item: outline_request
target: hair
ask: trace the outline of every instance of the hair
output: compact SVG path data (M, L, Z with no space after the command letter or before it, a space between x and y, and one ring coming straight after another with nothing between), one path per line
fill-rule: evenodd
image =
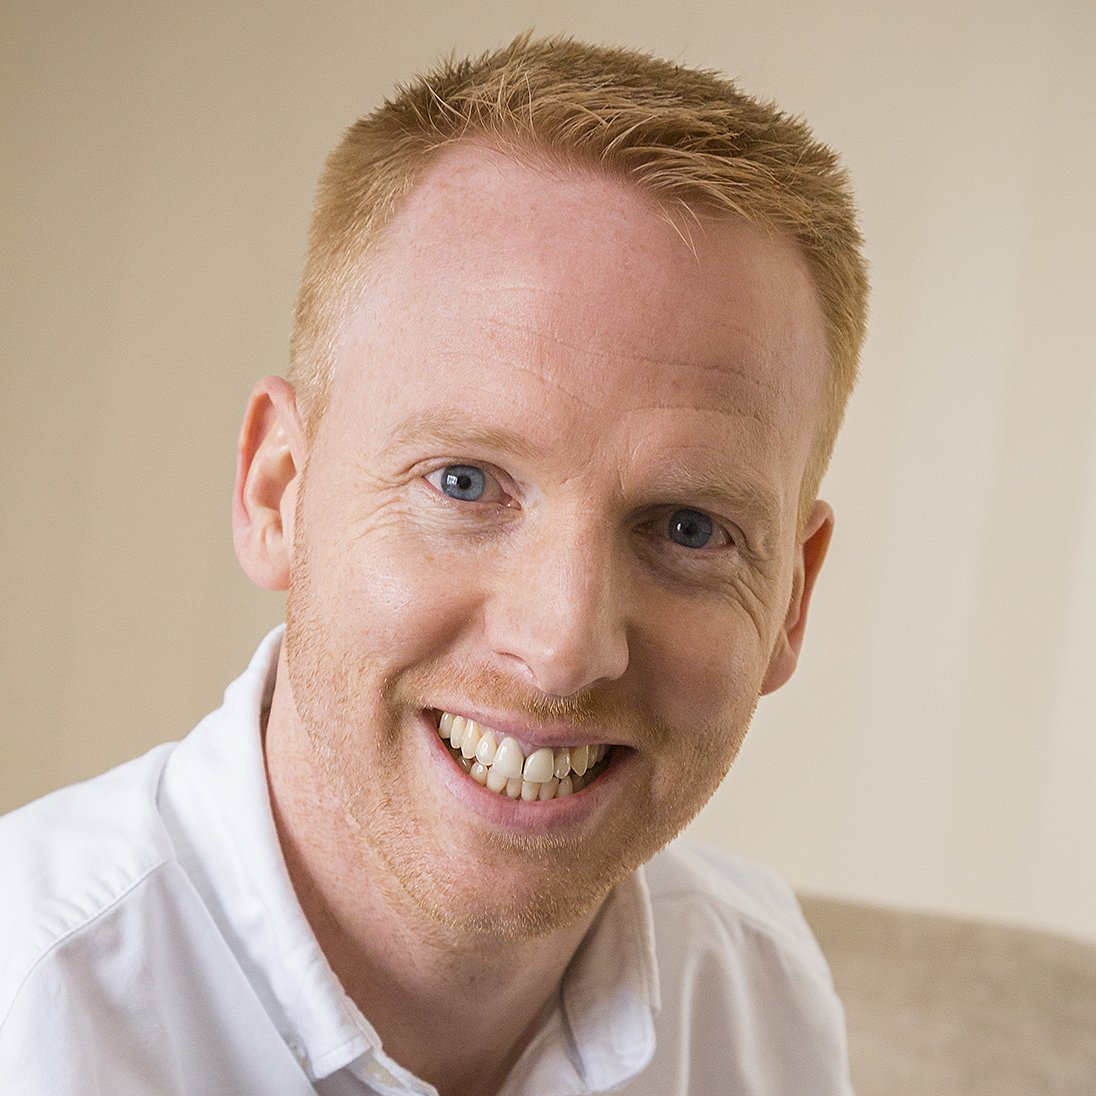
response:
M405 86L351 128L327 160L319 185L291 343L290 380L294 383L306 429L312 434L325 411L340 331L360 289L367 262L404 197L441 150L461 140L489 145L516 158L535 154L620 177L654 196L665 209L740 217L766 231L785 234L797 244L811 271L825 323L827 364L820 421L801 491L800 512L804 518L818 492L856 377L866 323L868 281L851 187L835 153L815 139L805 122L743 92L718 73L687 68L636 51L587 45L566 37L535 39L526 33L506 47L474 59L449 59Z

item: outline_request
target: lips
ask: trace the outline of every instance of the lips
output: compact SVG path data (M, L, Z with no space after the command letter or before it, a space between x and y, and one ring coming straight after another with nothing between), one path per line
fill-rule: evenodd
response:
M450 754L471 779L494 793L529 802L564 797L579 791L598 776L609 765L611 747L605 743L562 746L524 746L513 737L503 734L474 720L447 712L436 712L436 724L439 737L447 742Z

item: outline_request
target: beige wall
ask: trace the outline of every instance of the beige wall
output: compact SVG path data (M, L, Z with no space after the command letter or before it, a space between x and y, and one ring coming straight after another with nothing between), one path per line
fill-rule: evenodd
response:
M487 49L528 26L638 46L722 70L807 117L844 153L858 181L877 290L864 378L827 491L839 514L838 538L817 599L807 656L796 681L764 704L738 766L696 830L785 872L798 885L885 901L1024 920L1096 937L1096 672L1096 244L1093 239L1096 9L1089 3L792 3L668 0L646 3L421 2L397 18L393 4L322 0L313 4L8 0L0 17L0 219L4 265L0 398L3 584L0 809L95 772L183 732L212 705L282 606L247 586L231 555L227 513L238 415L254 378L281 369L314 178L323 155L343 128L401 78L448 49Z

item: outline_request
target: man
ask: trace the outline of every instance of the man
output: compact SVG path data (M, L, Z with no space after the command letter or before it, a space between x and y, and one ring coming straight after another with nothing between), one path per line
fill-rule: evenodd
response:
M735 758L758 698L792 674L834 517L816 494L855 374L867 288L848 186L833 157L803 126L719 79L628 52L521 38L502 52L432 72L352 128L325 167L297 315L289 380L270 376L253 391L240 437L233 535L243 570L262 587L289 590L286 630L269 636L219 709L182 742L11 815L3 825L4 871L21 893L4 915L0 1072L10 1093L453 1094L728 1093L821 1095L848 1092L841 1015L823 962L787 888L750 867L671 841L709 798Z

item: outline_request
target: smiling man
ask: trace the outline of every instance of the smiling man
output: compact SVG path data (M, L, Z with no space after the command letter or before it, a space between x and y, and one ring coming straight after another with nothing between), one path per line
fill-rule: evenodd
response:
M444 1096L719 1093L824 1096L848 1092L842 1019L824 963L787 888L754 868L672 840L712 795L736 756L758 700L792 675L834 518L816 493L856 370L867 292L851 198L835 159L802 125L717 78L635 54L524 38L496 54L430 73L351 129L324 171L297 316L290 377L261 380L250 399L240 440L233 531L243 570L262 587L289 590L287 617L213 714L182 743L21 810L4 822L5 876L27 882L4 927L10 954L0 986L0 1063L20 1093L440 1093Z

